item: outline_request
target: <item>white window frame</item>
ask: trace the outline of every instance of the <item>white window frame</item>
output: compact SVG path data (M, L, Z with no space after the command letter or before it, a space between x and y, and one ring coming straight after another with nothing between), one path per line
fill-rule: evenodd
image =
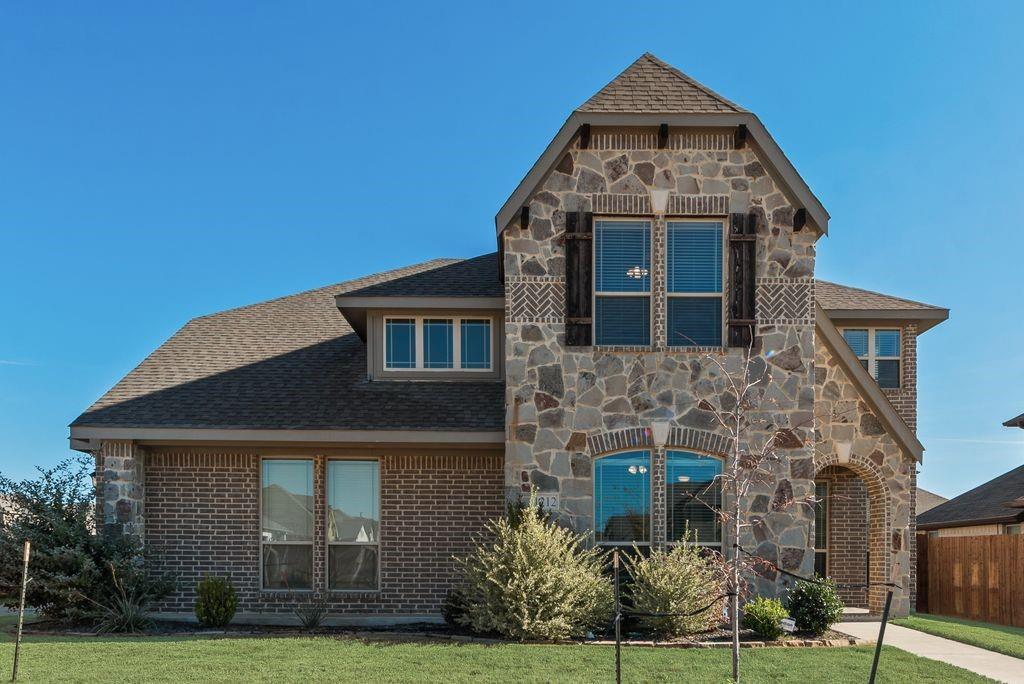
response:
M648 532L648 539L641 541L615 542L600 541L596 540L597 526L597 505L598 499L596 487L597 483L596 474L592 475L591 518L593 522L593 529L591 535L595 546L606 547L651 547L653 542L654 522L653 518L654 514L653 497L656 478L653 473L654 463L654 452L646 448L627 448L600 454L593 458L592 469L596 472L596 463L601 459L626 453L642 452L646 454L648 463L648 475L649 483L647 495L648 512L647 516Z
M381 508L381 496L382 492L380 458L353 458L330 458L326 460L324 467L324 541L326 550L325 555L325 571L324 582L328 592L341 594L346 593L379 593L381 589L381 579L382 563L380 539L383 526L383 516ZM330 512L330 489L329 466L332 462L374 462L378 464L377 478L378 532L376 541L372 542L344 541L330 541L329 536L328 516ZM374 589L338 589L330 587L330 549L334 546L374 546L377 551L377 570Z
M826 480L821 483L825 488L825 495L823 503L824 507L824 526L825 528L823 537L825 541L825 548L818 548L815 544L814 553L825 553L825 567L826 577L830 575L829 571L830 557L829 545L830 525L830 506L831 482Z
M683 350L705 348L697 346L673 344L669 338L670 334L668 327L668 307L670 298L709 298L716 297L720 300L721 320L720 340L718 344L711 347L724 347L727 330L727 317L725 291L728 268L726 222L720 218L708 218L686 217L684 218L665 218L665 237L664 254L665 266L664 270L666 301L665 322L666 338L665 343L668 348ZM719 292L695 293L688 292L682 293L676 293L669 291L668 283L669 263L669 252L668 245L670 225L678 223L716 223L720 224L721 250L721 287Z
M720 490L723 506L725 505L725 492L722 484L725 471L725 459L718 455L705 453L686 447L667 445L664 450L664 454L665 510L665 523L666 545L672 547L682 544L688 544L700 548L709 548L721 550L727 530L719 521L719 531L723 541L713 542L703 542L699 540L695 543L675 541L668 539L668 518L669 514L668 495L668 477L669 451L676 451L695 454L707 458L711 458L720 462L722 466L722 472L715 479Z
M313 484L312 491L312 496L315 502L316 494L316 464L315 459L307 457L291 456L267 456L260 459L259 492L259 556L260 590L264 592L305 592L310 593L315 591L315 565L316 561L315 536L315 504L312 512L314 533L309 541L268 541L264 539L263 528L263 509L264 469L263 465L265 461L296 461L310 463ZM310 587L305 589L287 588L275 588L266 586L265 576L264 545L279 546L287 545L296 546L308 546L311 551L311 564Z
M388 373L415 372L428 372L449 373L456 371L463 373L493 373L495 368L496 340L496 325L493 316L475 315L411 315L389 314L382 317L381 331L381 366L383 371ZM424 364L424 343L423 326L424 320L451 320L453 327L453 366L449 368L427 368ZM461 325L463 321L486 321L489 327L490 343L490 357L487 368L463 368L461 357ZM391 367L387 366L388 321L401 321L413 320L415 333L415 366L410 368Z
M593 342L595 347L616 347L624 345L610 345L597 343L597 309L596 302L599 297L619 297L632 298L646 297L648 301L648 341L646 345L625 345L631 347L654 347L653 330L654 317L653 286L654 282L653 255L654 223L653 219L642 217L604 217L594 216L593 246L591 253L591 271L593 279L591 310L592 314ZM642 291L626 292L598 291L597 274L597 226L598 222L607 223L646 223L648 227L648 250L647 259L649 266L648 280L649 284L646 292Z
M877 360L896 360L899 365L898 379L899 383L897 387L881 388L885 390L903 390L903 375L904 365L902 360L903 338L903 331L901 327L884 326L878 327L856 326L848 326L841 329L845 342L845 335L846 331L863 330L867 331L868 339L868 356L857 356L858 360L868 360L868 372L877 383ZM899 336L899 353L895 356L876 356L875 331L896 331Z

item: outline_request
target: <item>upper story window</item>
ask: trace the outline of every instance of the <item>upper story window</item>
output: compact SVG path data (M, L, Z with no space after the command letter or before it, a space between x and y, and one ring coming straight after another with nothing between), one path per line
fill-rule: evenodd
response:
M397 316L384 318L384 370L457 371L492 371L494 367L492 319L476 317L444 317Z
M598 220L594 227L595 292L594 309L594 337L596 345L623 346L649 346L651 336L651 288L650 259L651 225L648 221Z
M901 374L901 333L900 329L878 328L848 328L843 330L843 335L847 343L860 360L862 365L877 381L880 387L887 389L899 389Z
M721 346L723 336L723 244L724 223L712 221L669 221L667 225L666 278L667 302L667 343L669 347Z

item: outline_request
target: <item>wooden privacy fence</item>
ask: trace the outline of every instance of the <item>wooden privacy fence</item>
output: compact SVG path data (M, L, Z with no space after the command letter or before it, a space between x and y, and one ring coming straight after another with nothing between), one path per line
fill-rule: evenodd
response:
M1002 535L962 537L929 537L922 535L919 539L919 585L918 610L922 612L1020 627L1024 627L1024 535Z

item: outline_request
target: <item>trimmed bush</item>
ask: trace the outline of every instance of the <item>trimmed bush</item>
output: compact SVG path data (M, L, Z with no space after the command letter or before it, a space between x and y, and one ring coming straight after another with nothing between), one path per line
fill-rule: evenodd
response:
M704 556L701 548L689 544L680 544L668 551L652 550L646 558L637 552L625 558L626 568L633 580L628 589L628 598L634 610L642 612L684 614L678 617L639 617L638 622L642 627L662 636L680 636L708 631L721 623L725 589L725 578L717 562L712 558ZM696 615L685 615L698 611Z
M585 548L582 543L585 535L577 534L546 519L538 509L535 494L520 512L515 525L506 517L487 523L487 541L478 541L470 555L454 558L462 576L457 602L462 604L461 615L457 609L449 612L458 623L481 633L495 632L519 640L555 640L584 635L589 631L607 627L613 610L612 588L609 579L602 573L603 561L599 550Z
M760 636L768 640L778 639L785 632L780 625L780 621L789 616L780 600L764 597L757 597L745 604L743 611L743 627L751 630Z
M841 618L844 605L837 595L834 580L815 577L816 582L798 581L789 596L789 612L796 624L797 630L810 632L820 636Z
M201 626L208 627L221 628L229 624L234 617L237 607L237 598L235 590L229 579L220 577L208 577L198 583L196 590L197 596L195 607L195 613Z

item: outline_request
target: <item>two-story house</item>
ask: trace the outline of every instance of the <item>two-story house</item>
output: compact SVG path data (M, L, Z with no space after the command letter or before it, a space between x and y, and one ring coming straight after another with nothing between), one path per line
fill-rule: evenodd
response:
M720 478L731 445L700 400L718 400L726 381L707 355L733 366L751 345L767 361L764 388L778 423L794 435L772 477L740 503L755 523L742 530L740 544L792 574L826 573L845 583L875 583L870 591L846 590L848 602L879 610L890 577L908 589L897 594L895 612L907 613L913 600L915 486L923 448L916 437L916 338L948 316L941 308L814 279L815 250L830 217L756 116L650 55L644 55L572 113L495 217L498 252L466 260L438 260L193 319L71 424L71 445L97 457L103 522L110 528L141 536L159 564L180 575L182 588L160 608L169 614L191 612L195 581L208 574L228 574L238 588L243 618L285 614L304 594L326 595L334 615L353 620L435 619L453 578L452 554L464 552L487 519L502 514L506 501L535 488L565 523L588 533L595 544L663 547L679 542L686 526L698 533L698 542L730 553L734 543L712 510L721 504ZM792 585L792 578L767 566L752 580L758 592L775 594ZM791 504L819 494L816 507Z

